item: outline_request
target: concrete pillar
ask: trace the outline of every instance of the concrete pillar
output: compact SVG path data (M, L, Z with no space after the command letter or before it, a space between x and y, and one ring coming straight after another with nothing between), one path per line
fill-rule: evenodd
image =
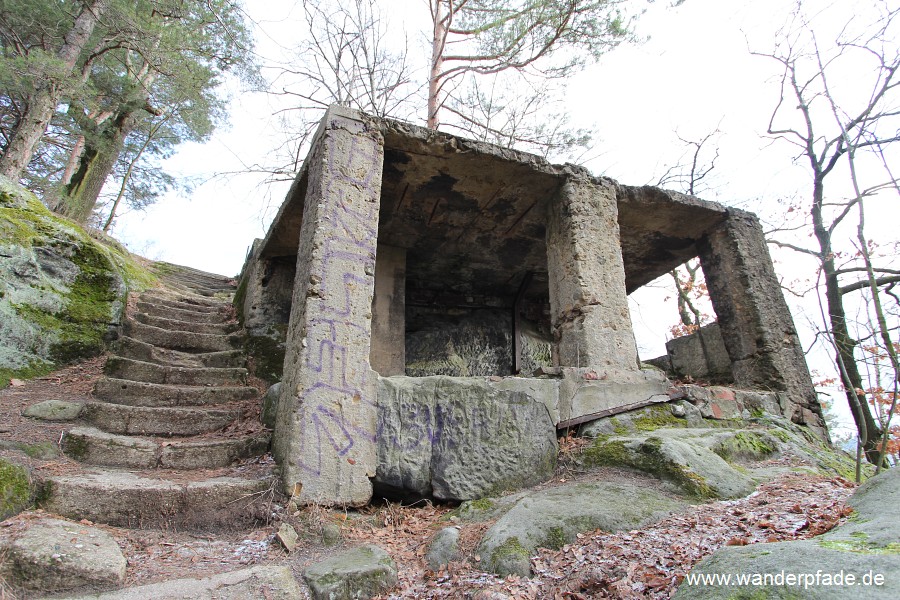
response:
M612 183L593 179L585 174L568 175L557 197L549 206L547 238L548 265L554 364L566 367L589 367L609 373L639 371L638 355L628 309L624 269L620 243L616 194Z
M375 473L376 375L369 366L372 308L383 153L383 140L377 129L370 129L358 114L332 106L324 118L304 167L308 176L301 227L293 300L288 331L283 383L276 419L274 453L280 465L285 491L299 501L327 505L358 506L368 503L372 492L370 479Z
M793 405L786 416L817 431L822 437L827 438L824 421L795 328L773 267L761 225L754 214L730 208L726 220L700 242L700 258L708 289L725 345L731 360L735 384L740 387L787 392Z
M406 249L378 244L375 268L375 294L372 309L372 339L370 353L370 362L373 369L382 376L405 375L405 297L406 275Z

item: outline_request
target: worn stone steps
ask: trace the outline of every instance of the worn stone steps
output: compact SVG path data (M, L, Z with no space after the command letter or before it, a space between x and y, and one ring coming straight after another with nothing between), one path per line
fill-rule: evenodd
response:
M136 307L140 314L174 320L185 321L196 323L222 323L222 313L219 311L212 312L181 309L141 301L137 301Z
M163 365L199 368L203 367L224 368L234 368L243 367L246 363L246 358L241 350L237 349L202 353L190 353L164 348L160 348L127 336L122 336L114 343L114 352L119 356L145 362L149 362Z
M132 528L162 527L180 527L203 530L226 526L232 527L251 524L265 518L267 496L273 487L272 480L231 477L219 477L184 483L169 480L146 477L123 470L103 469L78 475L48 477L45 481L43 506L46 510L74 520L87 519L99 523Z
M136 303L137 311L124 321L121 335L92 394L96 400L85 404L81 413L82 425L69 430L60 441L64 453L87 467L82 473L47 478L43 507L66 517L130 527L171 527L206 530L254 523L269 516L265 505L274 488L271 475L258 479L268 468L254 460L231 467L238 460L263 456L269 449L270 434L251 424L244 435L235 435L233 425L252 410L261 393L247 384L246 360L240 349L243 339L231 319L233 311L227 297L235 288L228 279L178 272L162 276L168 287L139 295ZM210 470L239 476L209 478Z
M142 437L108 433L92 427L79 427L69 430L63 437L61 445L65 454L85 464L117 467L178 469L182 470L215 468L227 466L240 459L263 455L268 450L269 434L265 433L237 438L205 439L184 439L171 441Z
M160 292L146 292L138 295L138 300L186 310L193 310L199 312L212 312L219 311L226 312L230 310L231 306L230 302L225 300L192 295L181 294L167 295Z
M221 320L217 323L200 323L189 320L174 319L157 316L148 315L143 313L138 313L134 315L134 320L143 324L172 331L184 331L196 333L219 335L226 335L232 333L239 328L238 323L222 323Z
M98 428L110 433L130 435L159 436L163 437L199 435L220 430L242 417L243 409L230 407L203 408L189 407L151 407L133 406L103 402L89 402L84 405L80 417Z
M210 385L246 385L248 372L245 368L188 367L159 364L116 356L112 356L106 361L105 372L108 377L148 383L175 385L203 386Z
M93 394L95 398L116 404L151 407L182 407L215 405L252 399L260 394L256 389L248 386L202 386L172 385L103 377L97 381Z
M214 352L232 350L241 346L242 336L238 334L209 334L169 330L144 324L130 319L124 319L123 328L125 335L155 346L186 352Z

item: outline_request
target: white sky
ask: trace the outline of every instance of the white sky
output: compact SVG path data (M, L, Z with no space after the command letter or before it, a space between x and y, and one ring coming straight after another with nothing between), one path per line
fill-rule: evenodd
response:
M771 50L774 33L786 20L786 0L688 0L680 8L666 8L661 0L638 22L638 34L650 39L641 44L618 48L570 82L567 104L573 125L597 125L600 141L585 163L595 174L608 175L626 184L654 183L668 165L676 161L683 151L675 135L696 140L717 128L721 131L714 189L703 197L769 214L776 200L792 196L806 184L804 171L792 163L792 149L763 138L778 92L776 62L749 55L748 46L761 51ZM222 128L208 144L187 144L166 165L174 171L208 180L190 198L167 196L145 211L121 215L112 232L138 254L227 275L238 274L252 240L263 235L289 184L262 187L263 174L249 174L232 177L212 177L217 173L242 171L246 166L262 162L284 133L278 130L275 99L236 91L230 106L230 127ZM266 61L276 60L282 50L296 44L295 36L302 25L298 8L289 0L246 0L246 9L263 30L257 32L258 52ZM644 359L663 353L664 332L678 319L674 308L657 309L662 293L651 292L632 304L633 319ZM428 11L425 0L392 0L382 3L394 29L406 29L411 50L429 54L420 31L427 29ZM795 308L795 318L807 345L812 333L803 325L817 307ZM776 265L788 280L798 276L785 267L798 265L796 255L776 254ZM813 5L844 4L851 9L855 2L844 0L837 2L809 2Z

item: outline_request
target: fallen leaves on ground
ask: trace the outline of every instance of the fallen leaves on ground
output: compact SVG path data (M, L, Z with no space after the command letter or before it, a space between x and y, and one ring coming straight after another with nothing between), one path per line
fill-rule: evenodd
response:
M465 562L455 563L438 573L429 572L423 560L427 541L436 529L450 524L436 512L416 514L416 509L401 509L405 526L400 530L387 527L370 536L359 533L353 538L381 545L398 561L400 586L385 598L464 598L517 600L542 598L565 599L607 598L624 600L669 598L693 565L723 546L803 539L829 531L851 512L845 504L855 485L841 478L828 479L802 475L787 475L761 486L747 498L699 505L640 530L615 533L596 531L579 535L577 541L558 550L540 549L532 559L533 577L499 577L479 571L474 555L470 552Z

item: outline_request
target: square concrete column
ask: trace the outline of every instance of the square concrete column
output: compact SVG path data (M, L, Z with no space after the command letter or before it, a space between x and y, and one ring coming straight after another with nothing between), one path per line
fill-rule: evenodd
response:
M332 106L324 118L304 167L309 177L305 197L281 394L274 436L274 454L280 465L285 490L299 501L327 505L359 506L369 502L372 491L370 479L375 473L376 376L369 364L377 232L383 155L383 138L357 113Z
M726 348L731 359L735 384L742 387L786 392L792 405L785 415L795 422L807 425L827 439L827 434L819 403L813 387L800 342L771 260L761 225L754 214L730 208L725 221L701 241L699 254L708 289Z
M406 271L406 249L378 244L375 269L375 293L372 310L372 336L370 362L373 369L382 376L405 375L405 301Z
M548 268L554 364L566 367L589 367L609 373L639 371L638 357L628 309L624 269L620 243L616 194L613 183L592 178L585 173L569 174L557 196L550 204L547 231Z

